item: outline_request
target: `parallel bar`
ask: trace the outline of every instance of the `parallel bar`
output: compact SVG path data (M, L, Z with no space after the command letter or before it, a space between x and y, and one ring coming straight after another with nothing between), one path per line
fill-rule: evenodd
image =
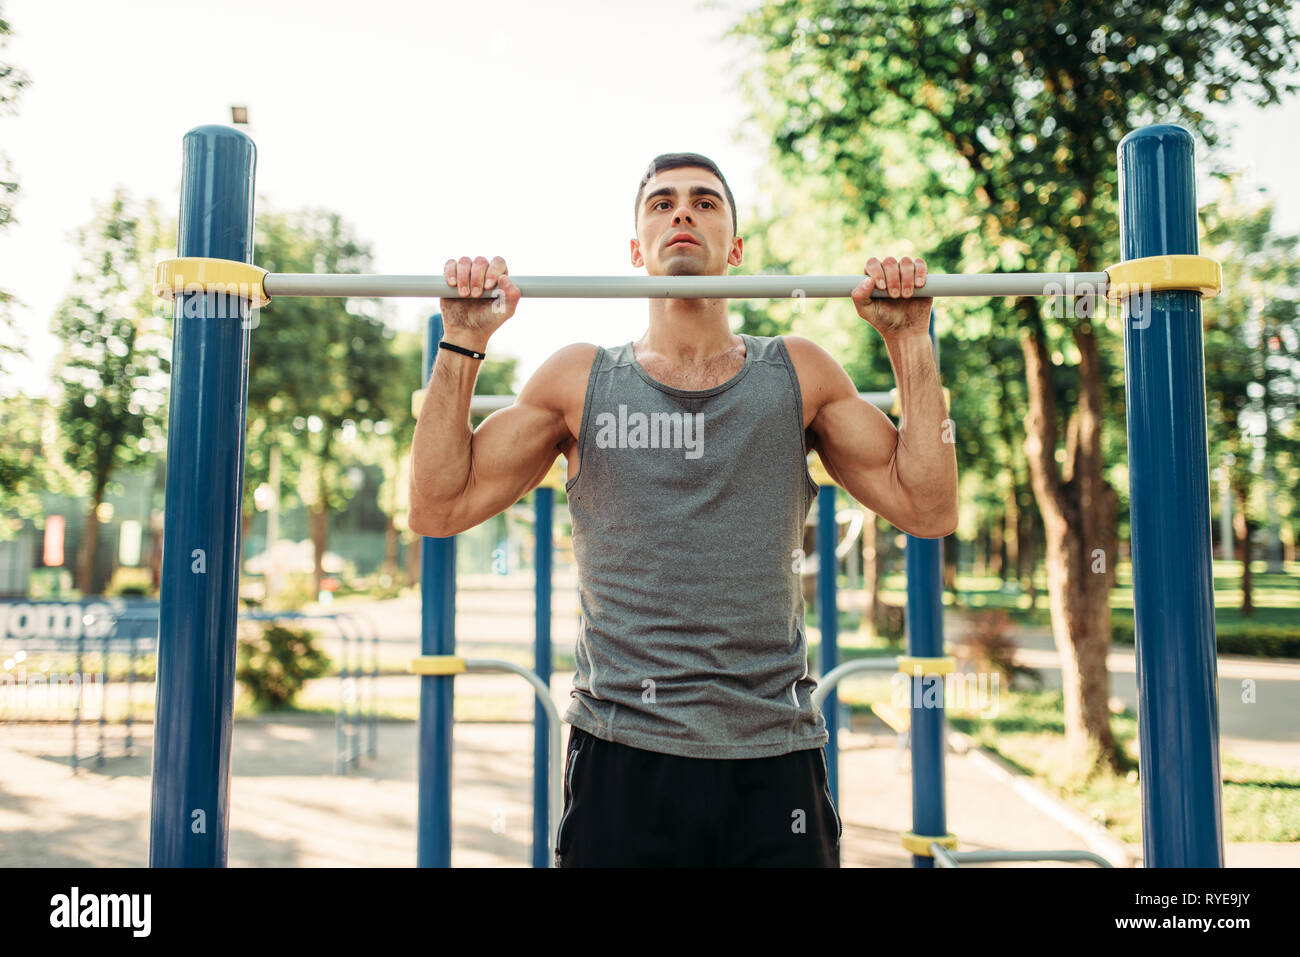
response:
M864 279L863 275L831 276L736 275L728 276L560 276L554 277L510 276L526 298L847 298ZM461 298L439 276L336 274L271 274L265 276L264 291L271 297L359 297ZM994 297L998 296L1105 295L1108 279L1105 272L1080 273L929 274L922 292L929 297ZM888 298L887 290L873 290L873 298Z

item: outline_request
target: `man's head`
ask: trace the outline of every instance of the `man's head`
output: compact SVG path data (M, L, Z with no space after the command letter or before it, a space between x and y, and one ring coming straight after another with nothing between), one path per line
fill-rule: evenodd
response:
M645 267L650 275L725 274L727 265L739 265L743 242L737 235L737 212L730 188L718 167L708 158L696 153L670 153L658 156L649 164L639 183L634 210L635 239L631 243L632 265Z

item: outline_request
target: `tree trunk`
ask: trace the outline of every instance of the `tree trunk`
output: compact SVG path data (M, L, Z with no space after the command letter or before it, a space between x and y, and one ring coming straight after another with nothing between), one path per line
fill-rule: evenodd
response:
M1238 487L1234 489L1237 507L1234 512L1233 521L1236 538L1236 547L1237 555L1242 564L1242 601L1240 612L1243 617L1253 617L1253 582L1251 564L1253 558L1247 502L1249 488Z
M161 512L154 510L150 517L150 547L148 561L154 591L160 590L162 565L164 526Z
M1081 319L1072 330L1080 354L1077 407L1069 418L1064 467L1057 466L1056 453L1058 432L1050 360L1034 302L1022 300L1017 305L1025 320L1021 342L1025 358L1030 407L1025 447L1033 486L1046 531L1048 587L1055 641L1061 657L1065 713L1067 759L1071 767L1086 778L1105 767L1120 773L1124 764L1110 726L1109 681L1106 658L1111 642L1109 596L1117 553L1116 526L1118 499L1102 473L1102 386L1097 344L1089 322Z
M1005 524L1004 518L1001 512L995 512L991 518L989 527L990 543L990 562L988 574L997 576L1001 580L1005 580L1006 557L1003 531Z
M399 537L398 530L391 515L385 515L385 557L381 567L381 572L395 581L397 573L398 551L398 541Z
M958 541L955 533L944 538L941 546L943 565L943 588L956 594L956 581Z
M102 502L103 488L94 491L86 519L85 526L77 557L76 586L85 597L95 593L94 586L94 567L99 538L99 524L97 512Z
M862 531L863 577L863 589L864 597L863 620L872 624L876 619L876 611L879 598L879 567L877 543L878 538L875 513L863 508L864 520Z
M323 560L327 551L329 518L328 497L325 481L325 470L323 463L318 469L319 476L316 502L309 507L309 528L314 550L314 570L315 589L318 595L322 588L325 575L323 568Z

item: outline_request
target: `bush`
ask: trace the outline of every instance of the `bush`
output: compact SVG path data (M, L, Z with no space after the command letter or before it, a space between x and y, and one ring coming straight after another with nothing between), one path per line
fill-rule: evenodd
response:
M1041 674L1037 669L1019 664L1016 659L1018 644L1011 636L1012 625L1008 611L1004 609L971 612L967 617L968 625L964 638L964 658L981 670L999 673L1009 688L1014 686L1017 678L1024 678L1040 689L1044 683Z
M287 707L308 680L324 675L332 667L329 658L315 646L317 634L307 629L295 630L271 622L262 626L259 632L254 625L241 635L238 644L236 677L248 690L257 706L271 709Z
M152 572L146 567L128 567L124 566L116 569L110 581L105 588L104 593L106 597L148 597L153 591Z
M1216 636L1216 644L1218 653L1277 658L1300 658L1300 628L1275 625L1218 625ZM1112 639L1114 645L1135 646L1134 621L1129 618L1112 618Z

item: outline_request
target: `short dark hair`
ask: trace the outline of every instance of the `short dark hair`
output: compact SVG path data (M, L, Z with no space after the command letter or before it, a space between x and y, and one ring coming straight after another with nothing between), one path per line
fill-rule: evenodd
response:
M658 173L673 169L687 167L698 167L706 169L718 178L722 184L731 210L733 225L733 234L738 234L738 221L735 201L727 181L718 167L712 160L698 153L679 152L662 154L654 158L647 167L640 180L634 204L634 227L639 221L639 211L645 186Z

